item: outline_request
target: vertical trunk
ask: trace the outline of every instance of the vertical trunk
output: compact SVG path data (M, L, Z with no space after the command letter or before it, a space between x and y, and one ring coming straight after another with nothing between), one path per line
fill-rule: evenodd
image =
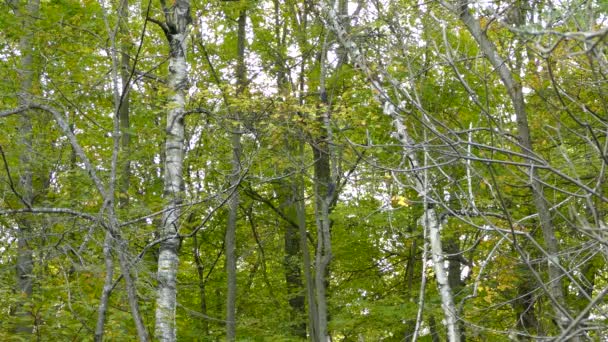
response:
M119 120L121 131L121 136L122 142L121 151L125 158L123 169L120 179L119 194L119 208L125 208L128 204L128 192L130 171L129 154L129 144L130 138L128 130L129 128L129 88L127 84L129 76L128 71L129 64L127 51L128 47L127 40L124 36L127 35L128 5L128 0L122 0L119 9L119 32L121 40L121 74L122 94L120 99L119 108ZM106 272L100 303L98 307L98 314L95 331L95 341L103 341L104 330L109 299L113 287L114 263L113 257L111 252L113 239L111 233L107 231L104 241L103 250Z
M348 18L348 6L349 0L338 0L338 13L341 19L341 22L346 32L350 32L351 26L350 20ZM337 51L338 57L338 61L337 65L340 66L346 64L348 61L348 53L345 47L339 46Z
M290 309L290 331L292 335L304 339L306 338L306 325L303 318L305 311L305 300L304 296L301 272L301 260L302 256L299 232L300 226L292 224L298 221L299 210L298 205L301 199L298 187L295 178L283 179L278 185L276 191L279 197L282 201L281 208L284 214L290 221L283 224L285 230L284 235L284 258L283 265L287 290L288 302ZM292 173L293 169L284 170L285 173Z
M458 327L458 318L449 282L447 273L444 266L445 260L443 256L443 251L440 234L441 228L441 223L435 211L430 203L426 203L427 207L423 216L423 225L424 229L428 229L435 275L440 296L445 319L445 323L447 331L448 340L452 342L459 342L461 337Z
M104 241L103 250L106 273L104 280L104 284L97 312L97 319L94 338L96 342L103 342L104 329L110 294L113 288L113 284L114 264L111 252L113 239L109 230L106 234Z
M462 252L459 247L457 238L450 237L447 241L445 249L449 257L447 258L448 262L448 282L451 290L454 297L458 295L463 287L464 284L461 278L462 270L461 263L464 258L461 254ZM459 327L459 331L461 335L461 339L465 342L465 325L463 321L460 321ZM461 313L460 306L455 314L460 317Z
M287 287L288 301L291 311L290 310L291 331L292 335L304 339L306 338L306 325L303 319L303 315L305 311L305 303L300 266L301 254L300 241L298 230L300 228L291 224L286 224L285 229L285 258L284 263L285 275ZM285 214L292 219L291 222L297 222L297 202L299 200L296 186L290 186L291 191L291 195L288 199Z
M329 146L331 138L329 128L330 105L325 85L325 60L327 52L327 42L325 37L320 59L321 71L319 88L321 104L317 119L321 134L313 141L312 145L314 160L314 180L315 212L317 228L317 246L315 258L315 290L318 320L317 341L329 341L329 335L327 327L328 323L327 293L328 279L328 270L332 255L330 230L329 207L335 186L332 182L330 164L330 151Z
M519 144L523 153L531 157L530 162L534 164L534 152L531 140L525 103L521 84L517 82L507 64L499 54L496 47L481 28L480 24L469 11L467 0L460 0L460 5L456 10L461 20L478 44L481 50L492 65L497 71L501 80L507 91L515 112L518 131ZM562 284L563 272L559 265L559 250L553 224L547 203L544 196L542 184L538 181L537 171L531 166L530 174L533 202L537 210L548 257L548 271L549 277L548 281L549 295L554 304L556 322L559 327L566 327L571 319L566 308L563 288Z
M315 186L316 208L315 212L317 227L317 246L315 258L315 292L318 324L317 341L328 341L329 337L327 328L328 318L326 294L328 269L332 256L331 251L331 244L329 214L329 205L328 190L330 182L328 157L323 150L319 151L323 147L314 149L315 163ZM319 140L316 145L323 144Z
M238 191L234 191L229 201L229 213L225 238L227 283L226 310L226 337L227 341L234 341L236 336L236 294L237 290L236 267L236 228L239 203L239 196ZM236 137L239 133L233 133L232 141L233 147L231 186L238 186L237 182L240 175L240 138Z
M156 311L156 338L162 342L176 341L176 327L175 323L177 286L177 273L179 258L178 254L181 242L178 236L179 229L180 205L183 200L183 171L184 149L184 114L188 79L187 74L186 47L187 27L191 22L189 0L176 0L170 7L166 7L166 3L161 1L166 19L166 31L170 46L169 69L169 83L171 94L169 101L166 125L164 184L165 209L160 228L160 236L163 240L160 245L157 275L158 281Z
M292 335L302 339L306 339L306 324L303 318L305 311L305 301L301 273L301 247L299 241L298 227L292 224L298 221L297 214L298 201L303 199L297 191L296 176L293 168L287 167L280 171L285 175L293 175L280 181L277 188L277 193L281 202L281 207L285 215L289 218L289 222L284 222L284 261L283 265L287 290L288 304L290 308L290 331ZM285 41L287 27L285 23L281 24L280 4L278 0L274 0L275 30L275 38L278 50L275 64L277 69L277 87L281 96L285 99L289 94L284 57L286 52ZM298 154L297 143L298 138L286 133L284 140L284 147L287 154L290 158ZM285 120L290 120L291 113L280 113Z
M310 253L308 247L305 205L303 201L299 201L297 204L297 215L299 230L299 241L302 254L304 274L304 278L306 282L306 297L308 304L309 335L315 342L319 324L318 312L314 292L314 277L312 273L312 263ZM304 194L304 184L302 178L298 179L297 194L303 198Z
M34 81L33 60L33 50L34 20L38 15L40 5L39 0L29 0L25 12L16 14L23 20L24 33L19 44L19 50L22 56L19 74L21 80L19 101L20 105L27 105ZM31 298L33 291L33 254L30 243L33 221L25 217L18 221L17 242L17 261L16 266L17 288L18 295L26 301ZM19 188L24 206L32 206L34 192L32 179L33 175L33 159L32 125L30 113L28 112L20 116L18 129L19 141L23 148L19 158L20 169L19 180ZM15 313L17 320L15 328L17 334L28 336L33 332L33 321L23 302L19 301L16 306Z
M121 139L121 150L123 157L123 161L122 170L120 178L119 191L119 208L123 209L127 208L129 201L129 196L128 194L130 182L130 143L131 139L130 126L130 84L128 84L130 80L129 50L128 35L128 0L121 0L119 24L119 30L121 42L120 46L121 52L121 59L120 63L122 92L119 107L119 116Z
M116 53L117 49L116 42L116 31L110 30L107 17L104 13L104 18L109 35L109 40L111 44L111 49L110 53L112 60L112 78L115 108L114 122L113 127L113 147L110 180L106 190L97 176L93 178L99 185L98 187L104 198L104 206L108 216L108 225L111 236L107 236L107 244L108 248L112 248L112 238L118 255L118 260L125 283L128 301L134 322L138 335L139 341L149 341L149 335L140 313L138 299L135 277L130 273L131 265L130 254L128 253L129 245L121 236L120 226L116 210L116 198L115 194L119 164L118 159L120 152L120 134L121 130L120 115L121 99L125 86L121 90L119 79L119 73L121 66L119 59ZM127 10L127 3L122 1L120 10L121 14L125 14ZM83 158L87 158L83 151L80 152ZM90 176L93 177L92 170L89 170ZM125 23L118 23L119 27ZM111 261L106 257L106 262Z
M315 279L312 266L313 262L310 253L308 243L308 236L306 220L306 206L304 201L305 195L305 184L301 173L298 175L294 183L295 191L298 201L296 204L296 213L298 225L300 249L302 254L302 260L303 272L305 283L305 296L307 304L308 324L309 328L308 335L311 340L317 341L319 332L319 313L317 303L315 297ZM303 4L303 10L300 12L295 5L290 9L294 18L294 22L293 27L297 27L296 37L300 51L303 57L300 67L300 71L298 80L299 104L304 106L306 103L305 99L307 90L306 79L306 71L308 60L307 56L308 46L308 18L312 5L310 1L306 0ZM301 142L298 145L298 150L297 155L303 159L305 144ZM295 19L298 14L302 20L298 24Z
M193 237L193 254L197 271L199 288L200 306L201 313L207 317L206 285L206 281L204 273L204 266L200 257L200 246L197 237L196 233ZM207 336L209 333L209 325L207 319L203 318L201 323L204 336Z
M458 245L458 241L453 238L449 238L446 244L446 253L451 256L448 259L448 279L450 286L455 293L459 292L463 285L461 277L461 262L460 253L462 253Z
M229 341L234 341L236 336L236 296L237 292L236 265L236 230L239 202L239 190L235 189L229 202L229 213L225 239L227 280L226 331L226 339ZM237 65L236 70L237 86L237 97L242 94L246 85L245 49L246 31L246 21L247 17L245 8L239 12L238 25L237 50ZM231 134L232 150L232 172L230 182L232 188L238 188L241 171L241 129L239 113L234 111L235 121L234 130Z

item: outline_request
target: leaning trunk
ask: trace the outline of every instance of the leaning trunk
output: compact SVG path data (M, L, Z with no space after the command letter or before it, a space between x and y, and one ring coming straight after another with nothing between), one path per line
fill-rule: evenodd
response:
M326 2L322 2L324 13L327 17L328 26L337 37L342 46L346 49L353 63L357 65L369 80L376 94L376 98L384 107L384 113L392 118L395 129L394 135L404 148L403 157L411 163L411 180L414 188L424 201L425 209L420 223L429 234L435 274L441 299L447 331L447 339L452 342L460 342L460 335L458 325L458 319L452 293L449 285L447 272L444 265L443 249L441 239L441 221L434 207L434 200L428 195L435 193L428 181L426 165L420 165L417 155L412 152L410 146L415 146L415 142L410 138L401 115L401 109L394 106L388 92L382 85L376 74L369 66L364 56L341 23L338 15L332 6ZM402 89L404 93L408 93L406 89Z
M535 157L531 139L524 97L521 84L516 81L506 62L498 53L497 48L482 29L480 24L469 11L468 2L463 0L457 10L461 20L475 39L488 60L497 71L500 78L507 91L515 112L518 131L519 143L523 154L530 157L530 163L534 164ZM532 166L530 170L531 188L533 200L539 219L547 252L549 277L548 283L549 297L553 301L557 325L562 328L566 327L571 319L566 308L562 280L564 274L559 264L559 250L553 224L547 203L544 196L542 183L538 180L536 169Z

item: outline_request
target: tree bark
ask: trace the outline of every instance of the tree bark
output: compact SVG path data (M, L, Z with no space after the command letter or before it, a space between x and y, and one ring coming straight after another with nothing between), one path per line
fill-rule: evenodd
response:
M453 295L455 297L460 293L464 285L464 283L461 278L462 270L461 264L465 260L459 247L459 242L456 238L452 237L447 240L445 247L445 252L450 256L447 258L448 264L448 282ZM465 329L465 325L463 321L460 321L459 326L459 332L461 336L461 340L466 341ZM462 313L462 306L459 306L455 314L459 317Z
M343 47L347 50L351 59L362 71L368 79L376 93L376 98L384 107L384 113L392 118L395 131L393 135L403 147L403 156L411 165L411 179L414 188L424 201L425 209L420 221L422 229L428 229L435 274L441 299L447 331L447 339L452 342L460 342L460 337L456 309L448 280L448 276L444 264L443 250L440 233L441 229L441 223L434 207L435 203L429 194L435 193L428 182L426 164L423 173L419 171L421 166L416 155L408 148L415 145L409 135L399 111L389 97L389 93L382 85L376 75L371 69L362 53L341 24L338 16L333 7L326 2L321 2L324 13L327 17L328 26L334 33ZM408 93L406 89L402 92Z
M305 302L300 265L302 256L301 251L300 240L298 231L299 227L288 223L285 226L285 233L284 237L285 251L284 262L285 276L287 287L288 303L290 307L291 329L291 334L302 339L306 339L306 325L303 316L305 312ZM289 186L292 195L288 198L287 207L285 213L288 217L292 218L293 222L297 222L297 201L302 200L295 197L298 195L296 186L293 186L289 183L284 185Z
M104 284L97 311L97 319L94 338L96 342L102 342L103 340L106 317L108 308L109 298L113 288L113 284L114 266L113 257L111 253L113 239L111 233L107 230L105 237L103 247L103 252L106 272L104 280Z
M302 256L298 230L298 225L294 225L298 220L298 202L303 200L298 191L297 180L298 174L293 167L289 166L282 169L281 173L287 177L280 180L276 190L280 203L281 209L288 220L282 220L284 231L284 258L283 265L287 290L288 304L290 308L290 329L291 335L306 340L306 325L304 317L306 311L301 272L301 260ZM285 63L286 51L285 40L287 33L286 20L282 25L281 21L282 17L279 0L273 0L275 21L275 39L277 46L277 50L275 63L278 93L284 101L289 95L287 73ZM299 156L299 152L297 147L300 142L297 133L293 134L286 132L283 138L285 151L290 161ZM294 112L279 113L284 120L290 120Z
M234 341L236 337L236 297L237 293L236 244L236 229L238 216L239 200L239 193L238 189L241 175L241 155L242 151L241 142L241 128L240 119L238 111L233 111L235 123L233 126L234 131L231 133L232 151L232 167L230 183L231 188L236 188L233 193L229 201L229 213L225 239L227 280L226 331L226 339L229 341ZM246 36L246 23L247 17L246 10L244 9L239 12L238 23L237 52L237 65L236 69L237 87L236 95L238 97L242 95L246 85L245 48Z
M208 315L207 309L206 288L206 278L204 272L204 267L203 263L201 259L200 252L201 245L198 243L197 234L193 235L193 254L196 267L197 271L199 290L200 304L200 308L201 312L204 316ZM201 322L202 326L203 333L206 337L209 333L209 326L207 318L203 318Z
M119 15L118 22L121 41L121 58L120 69L121 67L122 93L119 98L118 108L119 122L121 130L121 151L125 159L120 179L118 207L122 209L127 208L129 201L128 194L130 170L129 151L130 133L128 132L129 128L129 88L128 83L129 79L128 66L129 68L128 51L128 47L126 36L128 33L128 0L121 0L118 11ZM104 240L103 250L106 273L98 310L98 314L95 331L95 341L103 342L105 324L109 300L113 287L114 263L112 253L113 239L112 235L108 230Z
M317 305L315 297L315 281L312 267L313 263L309 249L308 240L308 235L306 219L305 188L305 183L301 172L296 175L293 185L295 189L294 193L298 200L296 203L296 212L298 228L300 249L302 254L302 260L303 274L305 282L305 297L307 305L308 325L308 335L310 340L317 341L319 329L319 317ZM298 100L300 105L305 105L306 101L307 83L306 73L308 62L310 57L307 57L308 45L308 19L312 4L308 1L304 1L302 10L297 9L296 5L292 4L289 8L290 14L292 18L292 27L296 28L295 34L299 49L303 57L300 66L298 85L299 96ZM297 147L298 151L294 154L303 159L305 155L304 149L305 145L301 140ZM277 7L281 3L276 0ZM300 18L299 22L296 18Z
M436 280L440 295L445 319L445 323L447 331L448 340L452 342L456 342L460 341L461 337L458 327L458 320L457 313L448 279L448 275L445 269L444 262L443 251L440 232L441 230L441 223L434 209L430 207L432 204L427 203L427 208L422 218L424 229L428 229Z
M169 68L169 85L172 93L169 100L166 124L166 130L164 180L165 211L162 220L160 230L161 243L159 252L157 277L158 281L156 311L156 326L155 333L158 340L165 342L176 341L176 318L177 272L181 242L178 236L179 231L180 205L183 200L183 186L184 136L185 127L184 120L186 93L188 82L186 52L187 27L192 21L190 14L190 0L177 0L168 7L165 1L161 0L166 21L165 31L170 45Z
M18 220L17 241L17 259L16 266L17 292L20 299L16 304L15 313L17 320L15 327L16 334L26 337L32 335L34 324L32 314L28 312L24 302L30 300L33 293L33 254L30 242L34 222L26 216ZM19 105L23 106L27 104L31 95L34 79L33 53L34 19L38 17L40 5L39 0L29 0L24 13L19 13L18 4L15 4L17 15L22 20L24 31L19 43L19 50L22 56L19 74L21 79L19 99ZM34 199L33 176L34 171L32 131L32 123L29 111L19 117L18 135L20 144L24 148L19 156L19 188L21 199L24 205L31 207Z
M297 202L297 214L299 230L299 241L302 254L304 274L304 278L306 282L306 297L308 304L309 335L315 342L319 324L318 312L315 299L314 287L314 277L312 273L312 262L308 246L306 223L305 203L302 201ZM304 193L304 185L303 180L298 179L297 193L303 197Z
M320 95L321 105L317 114L317 122L321 133L314 140L311 145L314 159L314 179L315 213L317 229L317 246L315 258L315 290L318 324L316 341L329 341L328 322L327 294L329 266L332 256L329 208L336 186L333 182L330 163L331 153L329 145L331 144L331 133L329 125L330 105L325 85L326 70L325 61L327 54L327 36L325 36L319 62L321 66L319 91Z
M131 170L130 147L131 138L130 125L130 74L129 51L130 49L128 31L128 8L129 4L128 0L121 0L119 22L119 32L121 41L120 48L121 52L120 71L122 91L119 106L119 116L120 128L122 160L122 170L120 178L119 191L119 198L118 205L120 209L126 209L129 204L129 191Z

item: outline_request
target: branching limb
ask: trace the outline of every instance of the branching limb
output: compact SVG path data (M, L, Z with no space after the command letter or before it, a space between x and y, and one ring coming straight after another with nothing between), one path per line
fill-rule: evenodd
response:
M29 208L16 209L6 210L0 210L0 215L27 214L25 213L42 214L63 214L77 217L89 220L95 223L107 228L104 222L97 217L92 215L74 210L67 208L39 207L31 207Z
M5 154L3 149L1 145L0 146L0 154L1 154L5 169L8 179L11 190L27 208L31 210L31 203L25 200L23 196L17 191L14 185L11 174Z

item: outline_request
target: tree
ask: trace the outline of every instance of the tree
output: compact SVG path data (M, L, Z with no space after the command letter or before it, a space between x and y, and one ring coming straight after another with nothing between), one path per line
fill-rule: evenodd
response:
M186 54L187 48L187 36L188 25L192 23L192 19L190 15L190 2L179 0L168 6L163 0L161 4L165 19L165 23L160 23L169 45L169 77L168 81L171 93L167 107L166 130L164 180L164 197L166 201L161 225L159 229L161 242L158 258L158 269L157 274L158 280L156 316L156 338L162 341L176 341L176 325L175 320L176 304L178 255L181 243L179 235L180 219L180 207L183 202L183 193L184 131L186 96L188 81Z
M27 1L27 5L22 14L17 2L11 3L25 30L19 42L19 50L22 56L19 76L21 80L19 98L20 106L26 106L30 100L37 74L34 69L33 52L33 40L35 29L34 18L38 15L40 4L37 0ZM34 203L34 196L35 192L33 181L34 167L35 163L34 158L32 123L33 113L28 113L20 116L18 132L23 150L19 158L19 171L18 188L15 189L11 179L11 189L26 208L30 208ZM33 283L34 277L33 268L34 264L32 247L30 240L34 233L34 221L28 217L22 217L18 223L17 245L18 253L16 265L17 286L16 293L25 301L29 300L33 293ZM27 336L33 332L33 326L30 322L30 318L24 303L18 302L14 313L21 318L15 326L15 332Z
M596 1L437 1L326 1L290 0L178 2L39 2L7 1L0 13L0 76L0 252L0 309L0 339L107 340L219 340L450 340L605 340L606 288L606 119L606 6Z

